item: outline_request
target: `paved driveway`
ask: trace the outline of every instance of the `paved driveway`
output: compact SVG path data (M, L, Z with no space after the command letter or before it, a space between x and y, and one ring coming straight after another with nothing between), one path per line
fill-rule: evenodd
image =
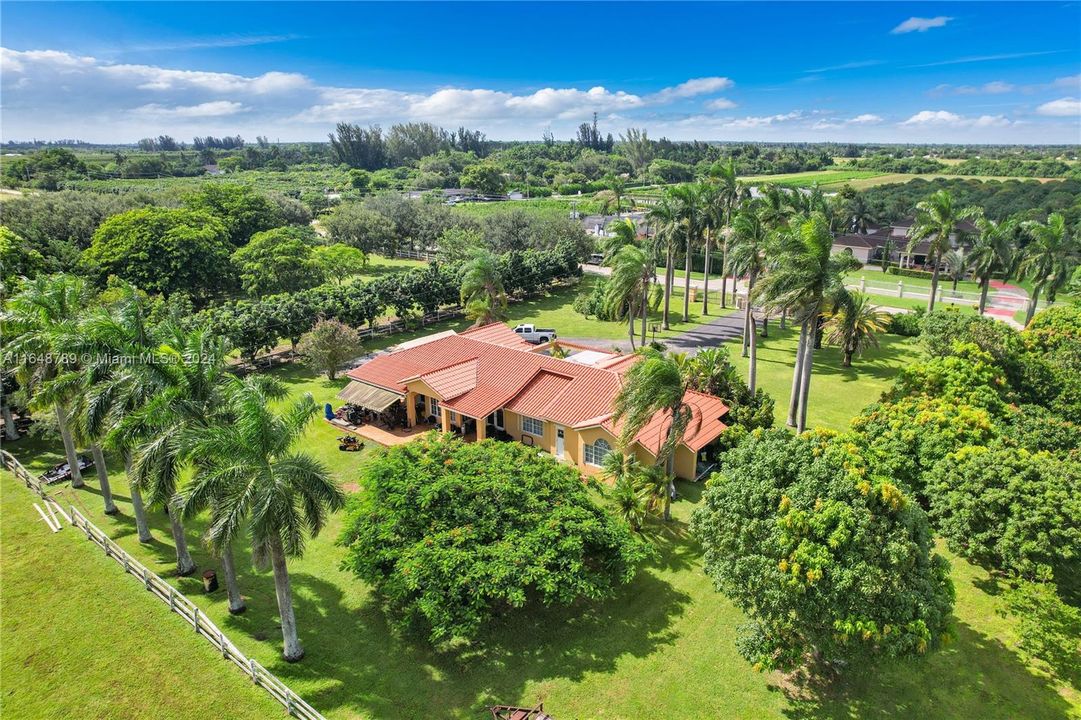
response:
M733 338L739 338L742 334L744 315L739 311L734 311L674 337L661 340L670 351L692 354L705 347L713 347ZM626 353L631 350L629 340L608 340L584 337L565 337L567 341L589 345L602 350L610 350L615 347Z

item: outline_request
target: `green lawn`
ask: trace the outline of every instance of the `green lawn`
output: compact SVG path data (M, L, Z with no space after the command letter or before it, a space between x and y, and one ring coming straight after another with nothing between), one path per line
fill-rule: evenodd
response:
M426 713L448 718L477 718L494 702L533 704L542 700L555 718L657 719L678 718L1063 718L1080 716L1081 698L1076 689L1058 687L1019 658L1015 622L998 616L997 586L984 572L949 554L958 594L954 642L924 659L883 663L867 674L857 668L826 692L791 695L781 676L756 674L737 653L733 640L744 616L711 587L701 568L700 548L687 534L687 519L700 498L701 485L680 483L674 522L658 535L658 554L632 584L605 602L582 603L568 610L531 609L491 624L475 645L439 654L419 640L394 636L368 586L339 568L343 551L333 543L342 521L335 516L324 534L310 543L304 558L290 562L300 635L308 653L303 662L290 666L279 659L280 641L271 575L251 569L247 547L236 547L240 580L250 611L236 619L228 615L223 590L207 597L193 578L174 580L246 651L272 670L330 718L416 718ZM897 370L920 356L915 341L884 335L882 348L856 360L854 369L841 369L836 348L817 351L809 417L812 423L841 429L861 407L875 400ZM122 467L110 467L120 515L104 517L92 475L85 490L57 489L66 502L74 502L123 545L164 575L174 565L165 516L156 511L151 517L156 543L146 548L136 542ZM62 555L80 566L57 568L62 579L38 583L28 568L19 574L34 591L52 598L55 585L72 582L111 610L102 617L128 612L133 601L145 597L113 567L115 582L95 585L82 557L73 548ZM759 352L759 378L784 411L790 385L795 333L773 325ZM353 492L365 455L338 452L334 428L319 420L307 432L305 448L328 464ZM330 401L345 380L327 381L296 365L273 371L294 393L311 392L319 402ZM25 439L9 446L34 472L58 461L59 442ZM511 307L523 319L570 323L565 296L559 303L548 298ZM216 678L201 685L217 687L243 676L217 659L173 661L172 668L194 667ZM11 523L43 534L34 517L17 513L7 492L4 501L5 552L21 542ZM32 622L34 602L12 602L6 595L4 647L8 653L7 628ZM188 526L193 554L201 569L218 567L196 540L204 525L199 519ZM163 718L191 716L187 709L154 702L154 689L144 690L151 699L117 700L153 704ZM262 707L241 697L229 706L232 715ZM91 548L68 531L46 539ZM596 321L565 326L598 337ZM94 689L103 697L111 680L93 676ZM78 626L67 633L94 635L93 627ZM5 703L11 676L3 675ZM112 657L111 648L94 657Z
M628 328L625 322L607 322L585 317L574 310L571 303L580 292L587 292L597 280L598 276L585 274L576 285L560 288L548 295L513 303L509 307L508 324L513 325L522 322L530 322L543 327L554 327L560 337L573 338L593 338L605 340L627 340ZM711 316L701 316L702 291L698 288L695 293L696 301L691 304L688 323L682 323L683 288L677 286L672 293L670 317L671 331L657 331L656 338L660 339L680 334L733 310L721 310L719 292L710 289ZM654 324L660 324L662 312L650 312L647 323L647 331ZM636 333L640 333L640 319L636 324ZM649 338L653 337L653 332L647 332Z
M808 409L808 425L841 430L846 429L850 420L866 405L875 401L889 386L898 369L918 359L921 353L915 339L882 333L879 348L872 348L862 356L853 359L853 368L842 368L840 349L827 345L815 351ZM775 416L778 425L784 426L791 390L793 364L799 329L789 328L782 332L774 321L766 338L761 338L757 354L757 373L759 386L766 390L776 401ZM739 339L727 343L732 357L745 377L747 361L739 357Z
M0 480L2 543L0 547L0 585L3 591L2 638L0 653L3 716L13 718L187 718L200 717L263 718L283 716L283 708L248 680L236 666L222 659L210 644L155 597L70 526L56 534L48 530L33 507L34 495L4 471ZM97 499L89 490L79 498L93 504L93 519L102 517ZM122 520L111 525L115 534L124 533ZM17 452L20 444L4 444Z

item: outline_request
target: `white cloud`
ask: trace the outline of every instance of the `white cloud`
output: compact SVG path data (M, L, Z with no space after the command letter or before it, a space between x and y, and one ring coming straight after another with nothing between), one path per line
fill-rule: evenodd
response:
M712 94L731 88L735 84L727 77L704 77L691 79L673 87L664 88L650 97L651 102L663 104L674 100Z
M828 130L848 128L854 126L869 126L879 124L883 122L883 118L877 115L868 113L864 113L848 119L839 119L833 118L816 121L812 126L813 129L820 130Z
M1070 97L1065 97L1059 99L1047 102L1039 106L1036 110L1038 114L1047 116L1058 117L1070 117L1081 118L1081 99Z
M1057 78L1051 83L1052 87L1059 88L1081 88L1081 74Z
M169 107L155 103L148 104L135 108L132 112L138 114L166 118L170 117L177 118L199 118L218 117L232 115L242 111L244 107L242 103L224 100L207 102L196 105Z
M960 95L1003 94L1024 90L1016 85L1003 81L992 81L979 85L966 85L956 86L948 84L939 84L927 93L931 96L936 97L949 94Z
M865 60L863 61L857 61L807 70L803 71L805 73L823 73L832 71L856 69L883 64L881 60Z
M737 104L731 100L726 98L717 98L706 102L705 107L712 110L724 110L731 109L737 106Z
M724 121L721 126L725 128L738 129L756 128L765 127L800 119L805 115L800 111L793 111L788 113L765 116L747 116L740 118L735 118Z
M955 128L968 127L982 128L1007 126L1012 123L1002 115L984 115L977 117L968 117L944 110L922 110L899 124L900 126L919 127L939 126Z
M890 32L893 34L903 34L913 32L925 32L934 28L943 27L954 18L946 16L938 16L931 18L911 17L898 25Z

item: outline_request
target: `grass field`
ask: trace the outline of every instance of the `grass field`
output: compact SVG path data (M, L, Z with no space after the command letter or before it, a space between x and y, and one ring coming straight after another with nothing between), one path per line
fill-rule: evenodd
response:
M253 684L167 608L72 528L50 533L32 506L33 494L6 472L0 474L0 525L3 541L0 545L0 585L3 589L2 638L0 645L3 715L12 718L112 718L117 719L219 717L226 711L231 718L261 718L282 716L283 708ZM101 504L93 505L93 518L98 519ZM18 443L7 447L20 451ZM119 523L112 529L121 534ZM88 494L86 502L97 500Z

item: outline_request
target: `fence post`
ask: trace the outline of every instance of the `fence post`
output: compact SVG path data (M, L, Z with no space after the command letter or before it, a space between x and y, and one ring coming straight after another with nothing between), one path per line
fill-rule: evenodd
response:
M903 281L899 280L897 284L898 292L898 296L899 298L903 298Z
M866 280L865 276L861 276L860 281L860 292L865 294L866 290Z
M252 678L252 680L255 685L259 685L259 681L257 676L255 660L253 658L249 658L249 667Z
M295 710L292 691L287 688L286 691L286 707L288 715L293 715Z
M223 658L228 658L228 653L226 647L225 637L223 632L219 630L218 636L220 649L221 649Z
M175 589L170 586L168 597L169 610L175 612Z
M197 606L194 606L193 615L193 626L197 635L199 631L198 628L199 610Z
M145 589L148 591L150 590L150 582L149 573L148 569L144 565L142 572L142 577Z

